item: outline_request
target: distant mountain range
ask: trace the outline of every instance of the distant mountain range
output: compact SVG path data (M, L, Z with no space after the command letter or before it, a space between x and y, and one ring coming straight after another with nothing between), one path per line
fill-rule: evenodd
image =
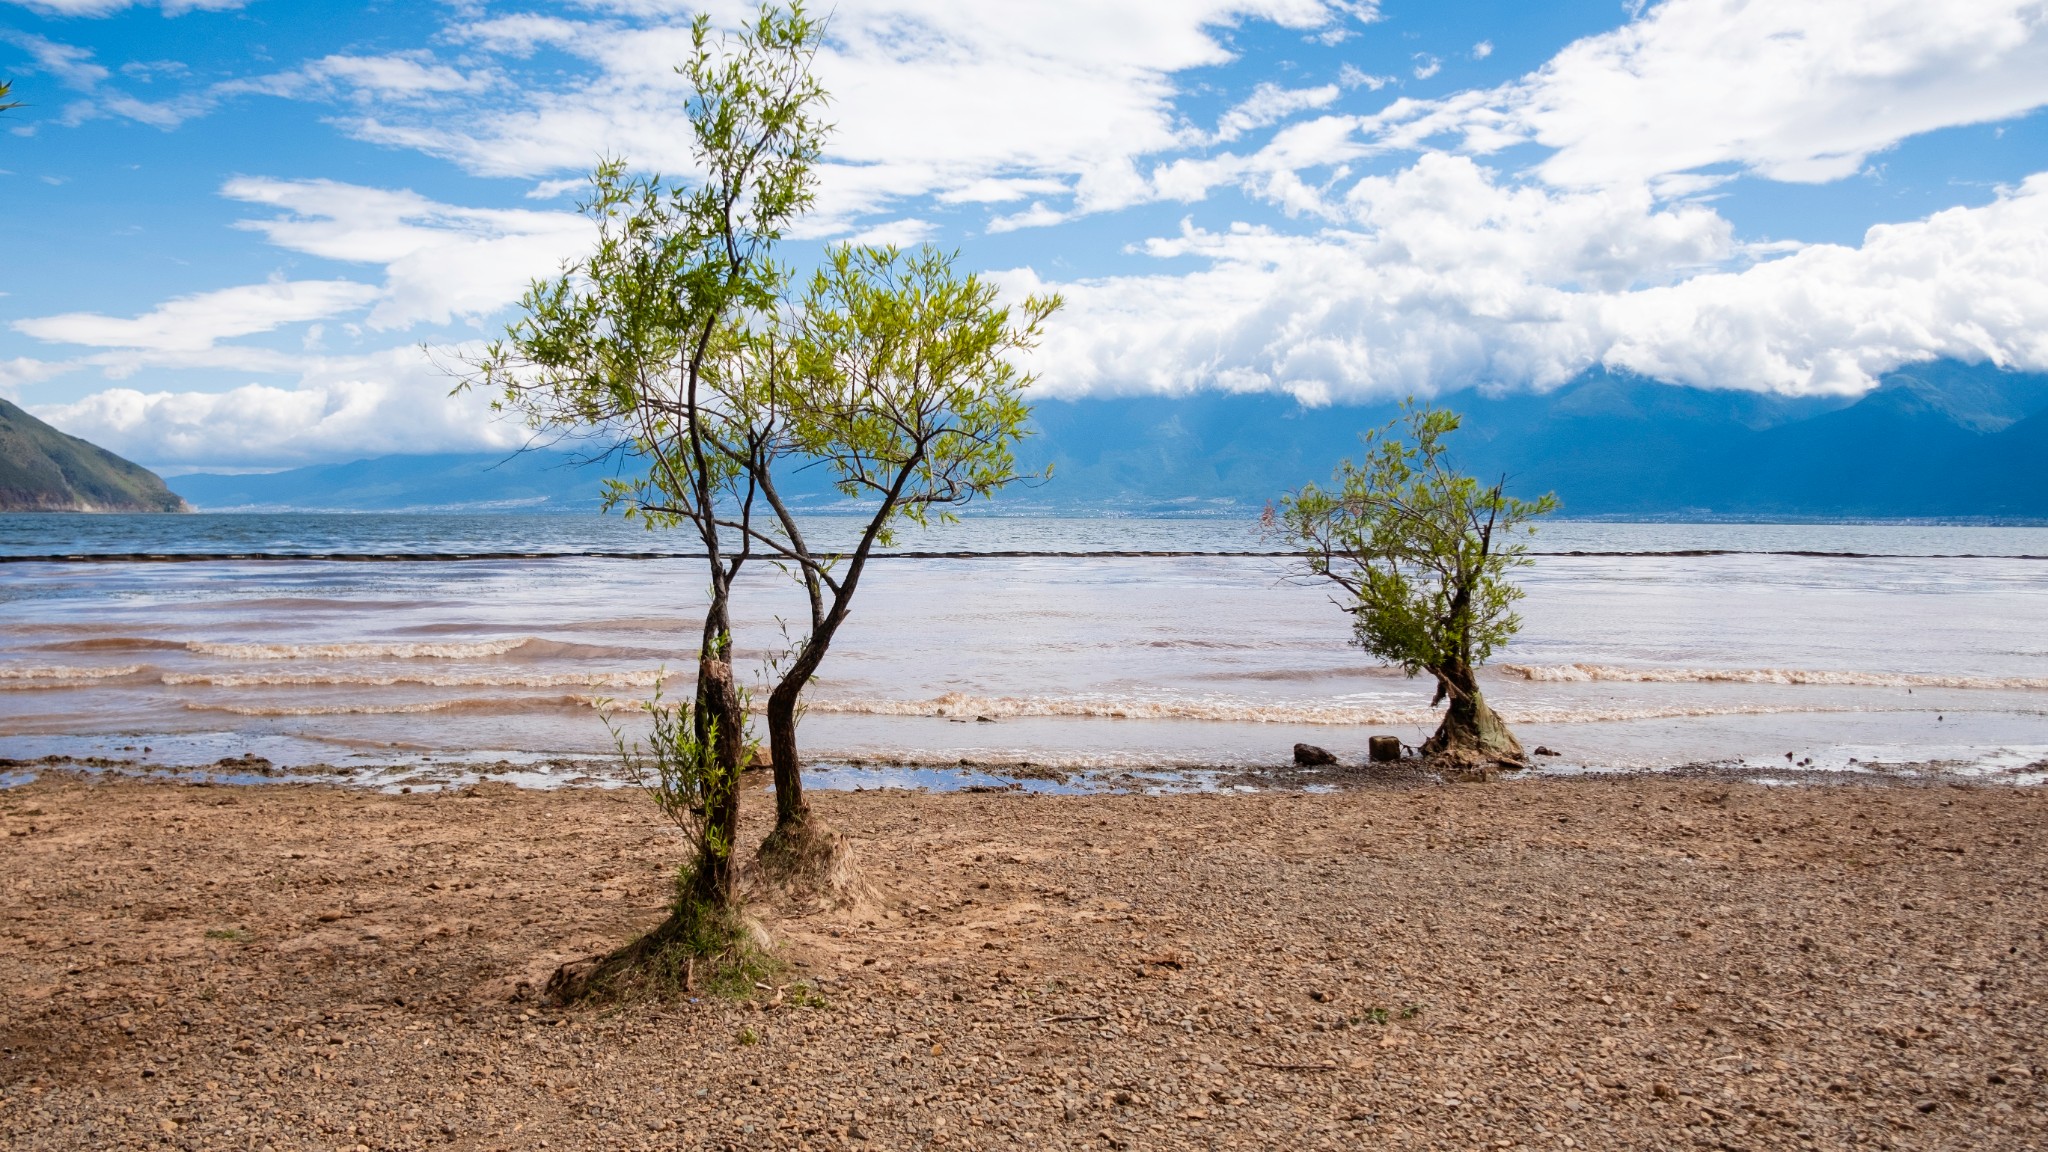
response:
M186 512L184 502L154 473L86 441L64 434L6 400L0 400L0 512L45 511L127 512Z
M1685 388L1595 371L1547 394L1462 392L1439 399L1467 417L1453 447L1460 466L1479 475L1506 474L1517 493L1557 492L1567 515L1624 518L1957 518L2048 519L2048 376L1938 361L1893 372L1861 398L1796 398ZM1034 471L1052 465L1051 480L1010 490L995 509L1019 513L1250 514L1281 493L1327 476L1338 460L1358 454L1358 434L1395 416L1395 404L1306 408L1285 397L1199 393L1188 396L1039 401L1034 418L1038 432L1019 454ZM608 464L586 469L561 452L512 455L398 456L256 476L191 475L173 480L176 490L201 508L590 510ZM817 510L840 500L815 471L790 479L796 502Z

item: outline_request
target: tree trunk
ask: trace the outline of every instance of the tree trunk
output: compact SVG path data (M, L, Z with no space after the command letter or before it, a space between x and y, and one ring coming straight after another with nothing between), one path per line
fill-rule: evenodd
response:
M802 683L786 679L775 687L767 702L766 712L777 809L776 823L777 829L805 822L811 814L803 789L796 737L796 711Z
M1432 669L1449 698L1449 706L1437 731L1421 748L1423 755L1473 758L1519 767L1527 761L1519 742L1496 712L1484 701L1472 669L1461 665Z
M804 794L796 735L796 713L801 693L819 666L844 615L844 592L839 603L809 640L768 697L767 714L777 802L777 822L758 850L757 859L761 875L785 891L822 895L848 893L856 882L847 840L812 814Z
M720 787L714 788L705 812L705 829L694 874L693 895L701 902L723 909L732 903L735 889L732 861L739 819L739 779L746 724L729 662L708 653L699 670L698 720L705 731L715 724L714 756Z

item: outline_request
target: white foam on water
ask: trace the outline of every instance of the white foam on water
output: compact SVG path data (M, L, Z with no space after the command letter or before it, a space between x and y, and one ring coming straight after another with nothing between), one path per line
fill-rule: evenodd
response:
M544 688L581 687L652 687L665 679L673 681L676 675L657 670L544 673L461 672L346 673L333 671L206 673L165 673L160 680L169 686L206 686L226 688L312 686L392 687L396 686Z
M213 712L255 717L406 715L458 711L485 712L522 712L545 708L592 707L598 703L594 698L581 696L537 697L507 696L499 697L420 701L396 703L357 702L329 704L282 705L187 702L183 707L194 712Z
M468 659L504 655L532 641L532 636L496 640L461 642L360 642L321 644L236 643L193 640L187 643L186 648L193 653L242 660L347 659L387 658L392 659Z
M1722 683L1848 687L1915 687L2005 690L2048 690L2048 677L1993 677L1830 670L1636 667L1580 663L1547 666L1504 663L1496 666L1502 673L1533 682L1560 683L1616 682L1690 684Z
M115 678L137 674L142 671L143 665L103 666L16 665L0 667L0 681L88 681Z
M1363 726L1434 726L1441 712L1427 707L1394 707L1332 703L1281 703L1231 699L1146 699L1099 696L1051 697L996 697L949 693L932 699L820 699L806 702L807 710L822 713L969 719L985 717L996 720L1038 717L1153 720L1198 720L1219 722ZM1511 723L1591 723L1689 717L1859 712L1871 709L1847 706L1757 704L1675 705L1631 707L1572 707L1536 704L1504 705L1497 710Z

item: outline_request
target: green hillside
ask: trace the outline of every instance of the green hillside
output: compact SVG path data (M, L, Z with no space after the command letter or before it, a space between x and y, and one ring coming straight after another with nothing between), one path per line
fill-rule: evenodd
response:
M0 400L0 512L53 511L132 512L188 512L184 500L170 491L156 474L86 441L62 433L5 400Z

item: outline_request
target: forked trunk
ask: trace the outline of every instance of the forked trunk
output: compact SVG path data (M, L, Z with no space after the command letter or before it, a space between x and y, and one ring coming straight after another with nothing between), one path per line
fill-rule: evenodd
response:
M1471 668L1458 667L1431 670L1437 675L1450 704L1437 731L1421 748L1423 755L1474 758L1514 767L1525 766L1526 758L1523 748L1502 719L1484 700Z

